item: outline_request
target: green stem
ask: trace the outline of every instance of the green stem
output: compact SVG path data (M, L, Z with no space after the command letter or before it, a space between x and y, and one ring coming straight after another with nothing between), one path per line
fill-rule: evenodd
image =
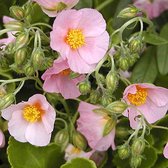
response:
M15 95L21 90L24 85L25 81L22 81L21 83L15 91L14 94Z
M65 120L61 118L56 118L56 120L63 122L65 126L65 129L68 129L68 126Z
M30 25L33 26L45 26L51 29L52 29L52 26L48 25L50 24L42 23L37 23Z
M112 0L107 0L105 1L95 8L98 10L99 11L100 11L107 6L112 2L114 1Z
M69 108L65 100L64 99L59 97L58 99L62 104L64 106L65 110L69 117L71 116L70 113Z
M168 127L160 126L155 125L151 125L151 128L161 129L168 130Z

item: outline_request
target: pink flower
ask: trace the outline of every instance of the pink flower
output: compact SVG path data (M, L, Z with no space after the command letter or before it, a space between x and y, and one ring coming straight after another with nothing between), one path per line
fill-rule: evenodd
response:
M0 148L3 148L5 145L5 137L2 131L0 129Z
M51 41L50 45L52 49L58 51L63 59L67 59L70 67L74 72L83 73L88 73L93 71L96 65L105 55L108 48L109 42L109 36L106 30L105 32L106 27L106 23L101 14L97 10L91 9L87 9L75 10L70 10L62 11L57 17L54 22L53 26L53 30L50 34Z
M161 13L168 9L168 1L166 0L152 0L154 1L148 0L134 0L134 5L142 10L144 10L147 14L147 16L151 19L158 17Z
M64 98L67 99L71 98L75 98L81 95L80 94L78 87L77 89L77 84L83 80L84 78L84 76L83 75L73 79L71 79L69 75L71 72L71 71L68 64L66 60L63 60L62 58L54 61L53 67L49 68L42 76L42 79L46 81L44 81L43 89L48 92L55 93L61 93Z
M83 134L87 140L90 147L94 150L101 151L106 151L111 145L112 149L115 149L114 139L115 137L115 129L112 130L108 135L104 136L103 135L104 129L107 122L109 118L107 115L98 114L92 111L95 109L100 107L88 103L82 102L79 105L78 112L79 110L80 115L79 119L77 121L77 130Z
M3 45L1 46L3 47L0 46L1 49L2 47L3 48L15 40L15 36L13 35L17 32L7 32L8 37L6 38L0 39L0 45ZM6 16L3 16L3 23L7 23L11 21L14 21L14 19Z
M17 141L24 142L28 142L34 145L39 146L45 146L49 144L51 137L51 132L53 131L56 114L54 108L49 104L44 96L40 94L36 94L29 98L30 99L26 102L22 102L18 104L9 106L9 107L3 110L2 111L2 117L9 121L8 124L8 128L9 132Z
M58 13L59 12L63 10L64 9L69 9L75 6L79 1L80 0L32 0L38 3L41 7L44 13L45 13L50 17L56 17Z
M168 159L168 142L164 148L164 149L163 153L164 157Z
M69 161L75 158L90 158L90 157L94 152L95 151L85 152L75 147L71 144L69 144L66 149L65 152L65 160Z
M168 89L160 87L155 86L151 84L132 84L125 89L123 98L128 104L132 106L133 107L129 107L124 113L125 116L129 117L130 122L130 126L133 128L136 128L138 124L138 117L136 116L143 115L149 124L153 123L165 116L166 113L168 109Z

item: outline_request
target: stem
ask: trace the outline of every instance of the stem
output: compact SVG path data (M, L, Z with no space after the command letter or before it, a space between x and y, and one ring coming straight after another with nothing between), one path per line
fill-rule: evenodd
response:
M151 125L151 128L161 129L168 130L168 127L160 126L155 125Z
M123 77L120 76L120 78L126 85L127 86L131 85L131 82L127 79Z
M63 122L65 126L65 129L68 129L68 126L65 120L61 118L56 118L56 120Z
M114 1L112 0L107 0L105 1L95 8L98 10L99 11L100 11L112 2Z
M77 119L79 114L77 110L74 116L73 115L72 121L73 125L74 125Z
M45 26L51 29L52 29L52 26L48 25L50 24L42 23L37 23L30 25L33 26Z
M22 81L20 85L18 87L13 94L15 95L21 90L24 85L25 81Z
M69 108L65 100L59 97L58 99L62 104L64 106L65 110L70 118L70 113Z

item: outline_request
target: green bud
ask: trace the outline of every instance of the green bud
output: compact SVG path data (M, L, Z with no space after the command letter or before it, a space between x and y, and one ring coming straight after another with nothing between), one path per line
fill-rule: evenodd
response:
M121 101L117 101L113 102L106 107L107 111L108 110L112 113L116 114L120 114L124 112L128 106L127 104Z
M51 67L53 63L54 59L53 61L53 58L46 57L48 58L44 58L43 66L40 67L41 72L42 71L47 69Z
M142 157L140 156L133 156L130 161L130 164L131 168L137 168L141 165L142 159Z
M11 31L23 31L23 23L18 21L11 21L9 22L4 24L5 28Z
M98 103L98 102L101 97L101 95L99 91L97 90L93 90L92 92L91 90L90 97L90 103L94 104Z
M14 55L15 64L19 66L23 64L24 63L27 56L27 49L26 48L22 48L18 50L17 50Z
M105 107L109 105L111 103L112 103L113 100L112 97L111 97L107 95L103 95L101 99L101 104Z
M132 18L137 16L140 11L139 12L139 8L138 10L135 6L130 6L126 8L121 11L118 15L118 17L125 18Z
M142 49L143 46L142 41L140 38L135 38L137 39L132 39L129 43L129 48L132 53L140 53Z
M82 95L84 95L88 94L91 90L91 85L89 81L87 80L85 81L80 83L79 86L79 90Z
M80 132L76 131L74 131L73 134L72 140L74 145L75 145L78 149L85 150L87 146L87 142L85 138Z
M125 71L129 69L129 62L127 57L121 57L118 61L118 65L121 70Z
M9 94L8 94L4 96L0 99L0 108L1 110L6 108L10 105L15 101L15 95L11 93Z
M43 65L45 61L45 56L43 50L40 48L36 49L34 52L33 50L32 56L32 60L33 66L35 70L42 70L43 69Z
M69 142L69 134L67 130L65 129L63 129L58 132L57 133L54 138L54 142L58 145L60 145L62 148L62 150L65 149Z
M107 122L104 128L103 135L104 136L108 135L116 125L117 120L115 116L111 116L111 118L107 116Z
M6 94L7 93L5 87L4 86L0 86L0 98L3 98Z
M17 6L13 6L11 7L10 8L10 13L12 17L18 20L22 20L24 17L24 9L23 11L22 7Z
M116 131L116 137L122 139L126 138L129 134L129 132L127 128L119 126L117 126Z
M31 63L29 61L24 67L24 69L23 69L26 76L32 76L35 72L35 71Z
M21 33L16 37L15 46L15 50L17 50L25 46L26 46L29 41L29 33L27 32L23 32Z
M118 148L118 152L119 158L123 160L124 159L128 158L130 155L130 146L125 144L119 147Z
M121 55L120 51L116 51L113 57L114 57L115 60L119 60L119 59Z
M136 53L135 53L130 56L128 58L129 65L130 67L134 65L137 61L139 57L140 56Z
M107 109L103 108L97 108L92 111L98 114L105 115L106 115L110 113Z
M107 75L106 78L106 83L107 89L108 89L112 92L114 92L115 91L117 87L119 82L119 78L117 73L115 72L110 71Z
M145 148L145 144L146 146L144 139L140 138L138 138L134 140L132 144L131 150L133 155L139 155L143 153Z

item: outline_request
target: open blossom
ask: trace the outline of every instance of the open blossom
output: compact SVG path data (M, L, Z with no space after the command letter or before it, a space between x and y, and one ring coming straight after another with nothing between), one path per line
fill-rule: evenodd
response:
M15 40L15 36L13 35L17 32L7 32L8 37L6 38L0 39L0 48L4 48L5 46L9 44ZM7 23L11 21L14 21L14 19L6 16L3 16L3 23Z
M79 1L80 0L32 0L38 3L41 7L44 13L45 12L48 16L53 17L57 16L58 12L62 11L64 9L69 9L75 6Z
M68 64L73 71L81 74L86 73L92 72L99 61L103 58L107 51L109 43L109 36L106 30L106 22L102 16L97 10L93 9L89 9L85 8L80 10L67 10L63 11L59 14L55 20L53 25L53 29L50 35L51 40L50 45L52 49L60 53L61 57L68 60Z
M15 105L12 105L2 111L2 117L7 120L9 121L8 124L8 128L9 132L17 141L24 142L28 142L34 145L39 146L45 146L49 144L51 137L51 132L53 131L55 119L56 114L54 108L49 104L44 96L40 94L36 94L29 98L30 99L26 102L22 102Z
M77 121L77 130L83 134L87 140L90 147L94 150L101 151L106 151L111 145L112 149L115 149L114 139L115 137L115 129L112 130L108 135L104 136L103 135L104 129L107 122L109 118L107 115L100 114L93 112L93 110L99 108L99 107L88 103L82 102L79 105L78 112L79 110L80 115L79 119Z
M153 123L165 116L166 113L168 109L168 89L160 87L155 86L151 84L132 84L125 89L123 99L124 100L130 105L133 107L129 107L123 114L128 117L129 117L130 122L130 126L133 128L136 128L138 124L138 117L136 116L143 115L149 124Z
M0 148L3 148L5 145L5 137L2 131L0 129Z
M164 148L163 153L164 157L168 159L168 143L167 143Z
M160 14L166 10L168 10L168 1L166 0L134 0L134 5L142 10L144 10L147 14L147 16L151 19L158 17Z
M46 71L42 76L42 78L44 81L43 89L48 92L53 93L61 93L64 98L67 99L71 98L75 98L81 95L80 94L78 87L77 89L77 84L83 80L84 78L84 76L83 75L73 79L71 79L69 75L70 75L71 71L68 64L67 65L67 61L62 59L63 58L58 58L60 59L55 60L53 66L47 70Z
M69 144L66 149L65 152L65 160L69 161L75 158L90 158L90 157L94 152L95 151L86 152L82 151L82 150L77 148L71 144Z

